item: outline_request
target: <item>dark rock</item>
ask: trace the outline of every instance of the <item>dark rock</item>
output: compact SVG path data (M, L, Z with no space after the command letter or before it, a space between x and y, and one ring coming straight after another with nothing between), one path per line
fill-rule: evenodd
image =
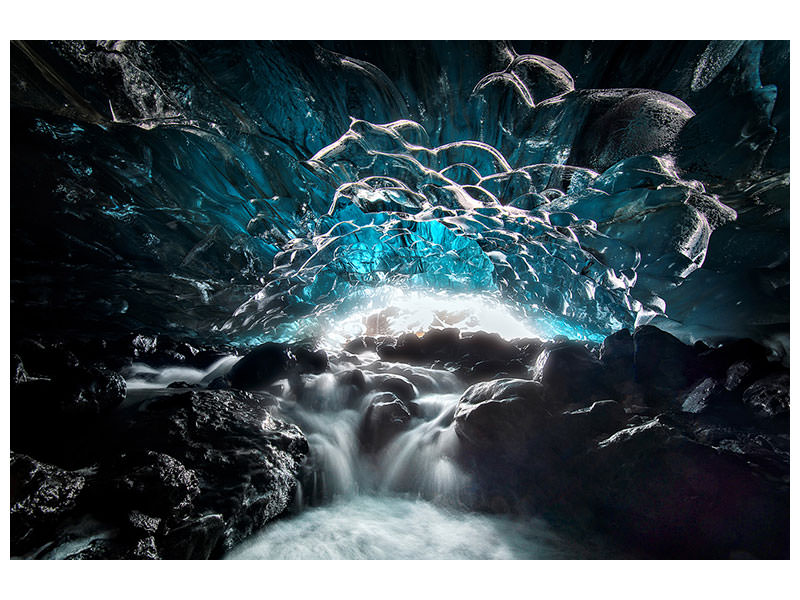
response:
M740 427L721 424L717 421L699 421L688 433L697 442L754 465L765 475L776 481L780 481L788 485L789 481L789 434L749 430Z
M273 343L267 343L259 346L249 352L230 369L227 378L232 388L247 390L267 389L275 381L288 377L295 377L301 373L310 373L319 374L325 372L328 367L328 357L324 350L313 350L304 346L289 347L285 345Z
M423 355L429 358L432 362L437 359L446 359L452 356L452 352L459 342L460 333L458 329L454 328L447 328L443 329L432 329L426 332L420 340L420 350Z
M749 378L750 383L769 370L769 350L763 346L749 339L742 339L725 342L714 348L710 348L700 354L698 359L706 373L715 378L721 379L734 364L739 364L742 377Z
M667 400L674 397L674 393L685 390L702 375L702 370L698 362L695 350L668 333L650 325L637 328L633 336L634 346L634 365L636 381L652 394Z
M164 335L153 336L140 334L123 338L118 346L121 352L128 355L133 360L143 362L153 367L160 367L185 363L188 357L193 356L199 351L188 343L178 341Z
M273 343L267 343L259 346L248 353L232 367L228 375L231 387L244 390L263 389L279 379L286 377L295 362L290 354L288 348L284 345Z
M132 540L113 538L99 538L91 540L85 547L66 556L65 560L158 560L162 558L157 547L157 542L154 536L148 536Z
M359 428L359 438L364 449L369 452L374 452L379 450L383 447L395 436L407 429L411 419L411 414L407 406L394 394L390 392L385 392L375 395L365 412Z
M505 340L495 333L488 333L481 331L471 333L467 333L463 334L461 341L456 350L461 356L474 362L478 362L482 360L489 360L510 361L521 358L520 350L516 348L513 344Z
M68 371L60 373L53 379L45 379L29 380L18 385L15 390L15 400L18 407L25 412L31 411L33 415L41 417L45 412L56 418L67 416L95 416L110 413L126 398L126 382L119 374L99 366L76 366Z
M117 453L115 458L105 461L84 483L87 471L69 472L17 455L12 455L14 554L20 554L46 543L45 554L60 556L77 538L67 523L88 516L100 526L89 545L68 557L80 559L161 558L216 558L284 511L293 498L298 473L308 451L307 441L297 427L276 421L266 411L276 400L267 394L253 394L241 391L194 391L159 396L145 401L124 419L106 422L114 429L104 453Z
M128 513L127 522L128 528L138 537L152 535L157 532L162 521L161 517L155 517L147 515L137 510L133 510Z
M375 338L370 336L362 336L349 341L344 345L343 350L353 354L358 354L369 351L375 352L377 349L377 343Z
M512 360L508 361L498 360L482 360L465 370L461 370L460 373L467 381L484 381L499 378L525 378L528 374L528 366L521 360Z
M134 335L129 343L133 349L133 353L135 357L140 358L154 353L158 345L158 339L156 336Z
M338 365L342 366L347 365L359 365L364 364L362 360L358 355L345 351L340 351L331 361Z
M392 365L385 372L397 375L408 381L417 391L418 394L424 394L438 391L440 383L433 375L440 375L424 367L415 367L399 365Z
M748 387L743 393L742 399L745 404L753 409L757 415L765 417L774 417L789 414L789 373L782 373L760 379Z
M581 428L586 437L591 437L600 433L612 433L617 431L622 428L627 420L628 416L623 407L620 403L614 400L603 400L595 402L589 407L579 409L566 413L573 418L567 420L573 422L577 420L581 422L585 422L585 426Z
M13 355L11 368L12 378L12 384L15 385L27 382L29 377L26 371L19 355Z
M67 405L70 411L95 414L107 413L115 408L126 398L126 382L119 374L99 366L91 366L75 372L73 377L69 378L73 383L71 402Z
M571 404L584 405L597 400L608 399L612 392L605 382L603 364L583 345L577 342L565 342L543 350L538 359L535 368L536 373L534 377L544 388L546 401L558 406L566 406Z
M86 485L86 477L82 473L64 470L52 465L40 462L28 456L12 452L11 457L10 482L11 504L11 555L22 554L53 538L59 524L69 517L75 514Z
M725 374L725 389L732 392L738 389L742 389L746 380L748 379L752 372L752 367L747 361L741 361L735 363L728 368Z
M475 384L466 390L460 399L455 414L454 420L456 434L469 445L482 451L501 455L509 459L519 459L528 455L529 447L539 434L545 431L547 422L553 415L544 400L544 388L538 383L532 381L513 379L502 379L494 381Z
M402 362L414 365L423 364L427 361L427 357L423 354L423 346L420 339L416 334L410 333L406 333L391 341L387 340L377 345L376 350L378 355L382 360L398 362Z
M145 453L134 453L122 455L102 471L105 486L104 501L108 502L110 510L127 512L133 510L157 517L177 521L187 516L192 511L194 498L200 494L197 477L193 471L187 468L179 461L164 453L149 451Z
M541 343L536 340L518 340L518 345L507 341L496 334L491 334L481 331L460 334L456 328L430 330L420 337L412 333L404 334L396 338L385 338L377 343L376 351L382 360L397 362L418 366L430 366L437 364L453 363L461 375L473 380L495 376L499 373L521 373L532 356L537 352Z
M351 369L346 371L342 371L336 374L335 377L339 385L351 387L355 391L359 393L365 392L367 388L367 382L364 373L359 369Z
M601 346L600 353L600 359L608 371L612 374L614 379L633 379L634 375L634 344L633 337L627 329L622 329L605 338Z
M209 514L221 514L225 530L218 543L228 549L284 511L293 497L297 481L296 476L308 450L307 441L298 428L275 420L268 413L269 397L240 391L213 391L202 390L165 396L152 401L136 414L136 418L118 437L118 444L129 452L136 450L167 454L196 475L199 494L194 496L188 518L193 519ZM168 503L162 503L156 507L144 511L154 516ZM167 526L173 528L180 524L173 519Z
M207 389L212 390L227 390L231 388L231 382L225 377L221 376L213 379L208 385Z
M198 384L194 384L183 381L176 381L167 385L167 388L174 389L187 389L198 388L202 387Z
M127 543L118 540L100 539L96 539L91 541L88 546L74 553L67 556L65 560L117 560L129 558L128 554L132 550Z
M529 365L540 353L544 344L541 340L534 338L521 338L513 340L511 342L520 353L520 359Z
M200 350L187 342L178 342L174 350L181 355L189 359L196 356L200 351Z
M328 358L327 353L323 350L315 350L302 346L297 346L292 349L292 353L296 360L297 366L300 372L305 373L321 374L327 370L328 366Z
M152 535L137 541L126 558L134 560L159 560L161 557L156 546L156 540Z
M723 454L689 439L658 418L639 426L620 431L597 445L597 450L586 457L581 479L582 502L592 505L599 524L620 540L625 540L657 558L727 558L732 552L743 550L761 558L788 556L788 531L784 530L788 514L788 489L777 488L753 471L745 461Z
M724 380L720 380L709 377L700 380L686 393L681 396L681 410L685 413L689 413L714 417L723 422L733 425L748 426L753 424L753 415L741 401L742 391L740 384L742 372L738 368L744 363L738 363L730 368L735 370Z
M701 413L707 409L713 394L719 391L721 384L712 378L706 378L699 382L684 398L681 408L682 411L692 413Z
M184 522L168 531L160 541L159 545L163 558L170 559L182 559L201 560L218 557L220 543L224 536L225 520L221 514L207 514Z
M79 360L73 351L68 348L61 342L51 343L28 339L22 339L15 344L18 353L25 365L28 374L35 377L54 378L59 378L79 366Z
M379 373L371 376L369 383L375 391L390 392L397 396L401 401L406 402L410 401L418 396L418 390L405 378L398 375L387 374Z

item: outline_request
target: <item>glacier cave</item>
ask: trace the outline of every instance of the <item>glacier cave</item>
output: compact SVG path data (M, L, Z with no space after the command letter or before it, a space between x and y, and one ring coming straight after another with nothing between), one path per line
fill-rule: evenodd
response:
M331 558L789 558L789 41L252 42L14 41L11 45L11 556L25 558Z

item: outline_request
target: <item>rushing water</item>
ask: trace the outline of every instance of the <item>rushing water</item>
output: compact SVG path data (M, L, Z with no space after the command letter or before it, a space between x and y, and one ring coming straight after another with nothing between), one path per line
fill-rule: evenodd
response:
M273 523L247 540L227 555L228 559L550 559L591 558L589 551L563 539L542 521L519 522L506 517L469 513L444 508L427 501L380 495L360 495L324 506L307 509L299 515Z
M448 371L376 361L359 367L364 383L357 389L352 386L354 365L331 363L332 372L303 376L301 385L281 381L270 388L280 399L270 410L274 417L298 424L307 436L311 452L300 476L295 505L288 513L229 552L227 559L549 559L609 557L597 542L575 541L541 520L468 512L463 500L470 487L470 476L455 460L459 442L453 427L454 413L465 384ZM237 357L226 357L204 370L171 367L155 369L139 363L126 372L133 399L158 392L174 381L203 382L228 372ZM406 392L415 397L403 403L414 411L402 431L384 435L377 447L363 443L371 407L387 398L385 390L397 385L401 375L407 384Z
M453 414L465 385L446 371L376 361L361 367L368 392L353 390L346 376L352 367L333 365L333 373L304 377L302 388L291 388L285 380L272 388L281 398L272 415L299 425L307 435L310 451L292 511L232 550L225 558L234 559L529 559L590 558L592 553L585 544L567 540L542 521L468 512L460 501L471 480L454 459L459 441L453 429ZM413 416L403 431L389 437L375 449L363 445L363 425L370 409L389 380L401 374L414 383ZM150 394L176 380L200 382L229 370L236 358L226 358L205 370L167 368L155 369L138 364L127 372L134 395Z

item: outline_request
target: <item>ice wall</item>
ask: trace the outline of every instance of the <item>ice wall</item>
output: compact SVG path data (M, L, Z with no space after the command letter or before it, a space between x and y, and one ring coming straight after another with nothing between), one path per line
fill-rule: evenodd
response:
M506 303L545 334L598 338L618 328L651 321L688 339L732 335L788 340L788 124L788 42L350 42L318 43L36 42L12 44L12 308L16 328L110 331L136 329L226 338L234 342L307 337L353 310L381 286L484 295Z

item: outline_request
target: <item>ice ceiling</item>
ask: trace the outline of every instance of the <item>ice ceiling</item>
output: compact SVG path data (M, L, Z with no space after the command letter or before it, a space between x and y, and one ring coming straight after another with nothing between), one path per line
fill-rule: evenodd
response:
M521 322L519 332L598 339L620 328L650 321L688 340L741 334L788 344L789 284L788 42L441 42L321 43L32 42L12 44L12 303L16 328L172 332L244 343L315 337L335 329L343 336L371 331L377 319L412 329L447 323L477 327L463 307L499 307L504 332L508 314Z

